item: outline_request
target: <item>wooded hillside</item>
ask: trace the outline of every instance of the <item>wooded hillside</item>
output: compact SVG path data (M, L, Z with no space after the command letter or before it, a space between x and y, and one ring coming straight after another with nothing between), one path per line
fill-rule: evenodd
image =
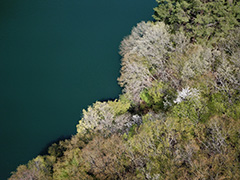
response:
M110 179L122 179L126 180L143 179L159 180L168 179L240 179L240 2L235 0L157 0L158 4L153 15L155 22L140 22L133 28L131 34L123 39L120 46L120 53L122 57L119 84L123 89L122 93L116 101L97 102L84 111L77 127L77 134L70 139L53 144L49 149L48 154L43 156L38 156L25 165L20 165L10 178L10 180L23 180L34 179L39 180L52 179L57 180Z

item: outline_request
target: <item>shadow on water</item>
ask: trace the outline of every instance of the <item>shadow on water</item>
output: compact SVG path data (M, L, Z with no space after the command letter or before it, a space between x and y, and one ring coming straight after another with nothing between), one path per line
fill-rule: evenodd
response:
M63 135L61 136L60 137L56 139L51 141L45 145L43 149L40 151L39 155L47 155L48 153L48 151L49 147L55 143L57 144L61 141L68 140L70 140L73 135L66 135L68 136ZM114 101L114 100L119 98L120 97L117 97L113 98L107 98L99 99L100 102ZM82 117L82 112L80 115L80 120Z
M113 101L120 98L119 97L121 94L122 96L122 91L123 89L119 84L118 82L118 86L120 87L120 91L119 91L118 95L112 98L104 98L97 100L101 102ZM122 59L123 57L118 53L118 59L120 65L122 61ZM122 67L121 65L117 75L117 80L121 75L121 67Z
M98 101L103 102L113 101L119 97L115 97L117 98L103 98L98 100Z
M51 141L45 145L43 149L40 151L39 155L44 156L42 155L47 155L48 153L49 146L50 148L54 143L58 144L60 141L69 140L71 139L73 135L64 135L60 136L60 137L56 139ZM119 95L121 95L122 89L122 87L120 92L121 93L117 96L113 98L103 98L98 100L98 101L103 102L113 101L117 99L119 99ZM122 56L118 54L119 57L118 57L120 64L121 62ZM120 77L120 70L118 73L118 77ZM82 117L82 112L80 115L80 120ZM92 102L91 106L93 104Z
M48 153L48 151L49 147L55 143L58 144L60 141L69 140L71 139L73 135L64 135L60 136L60 137L56 139L51 141L45 145L43 149L40 151L39 155L47 155ZM98 100L98 101L103 102L113 101L117 99L119 99L119 95L113 98L103 98ZM81 113L80 112L79 121L82 118L83 114ZM89 105L92 106L93 102L92 104ZM86 107L85 109L87 109Z
M63 135L61 136L55 140L51 141L45 145L45 147L40 151L39 155L44 156L42 155L47 155L48 154L48 150L51 145L55 143L57 143L58 145L59 141L62 141L71 139L72 135L69 135L65 136Z

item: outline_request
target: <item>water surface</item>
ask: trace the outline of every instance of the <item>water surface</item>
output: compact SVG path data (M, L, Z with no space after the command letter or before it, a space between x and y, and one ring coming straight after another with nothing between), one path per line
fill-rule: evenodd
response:
M155 0L90 0L0 0L0 179L6 179L19 164L24 164L29 160L37 156L47 144L61 137L66 137L76 133L76 125L80 117L81 110L97 100L116 98L121 90L116 80L119 75L120 63L120 58L118 54L118 47L123 37L129 34L132 27L142 20L151 20L152 10L156 5Z

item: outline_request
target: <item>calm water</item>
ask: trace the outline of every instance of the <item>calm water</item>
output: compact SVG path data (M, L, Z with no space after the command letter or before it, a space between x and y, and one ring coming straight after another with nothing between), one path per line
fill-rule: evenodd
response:
M121 90L116 80L119 75L120 63L120 58L118 54L118 47L123 37L129 34L133 25L143 20L151 20L152 10L156 5L155 0L58 0L0 0L0 180L6 179L11 171L15 170L19 164L23 164L35 157L51 142L61 137L66 137L76 133L76 128L82 109L96 101L117 97Z

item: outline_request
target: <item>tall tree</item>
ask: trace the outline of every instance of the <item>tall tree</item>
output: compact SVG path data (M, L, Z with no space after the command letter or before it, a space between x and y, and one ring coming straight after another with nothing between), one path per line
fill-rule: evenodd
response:
M183 30L192 41L196 41L202 43L212 44L225 36L229 31L233 29L240 24L240 2L236 0L214 0L216 1L210 0L157 0L158 4L158 7L154 8L155 12L153 16L155 20L164 22L170 26L173 33L179 30Z

